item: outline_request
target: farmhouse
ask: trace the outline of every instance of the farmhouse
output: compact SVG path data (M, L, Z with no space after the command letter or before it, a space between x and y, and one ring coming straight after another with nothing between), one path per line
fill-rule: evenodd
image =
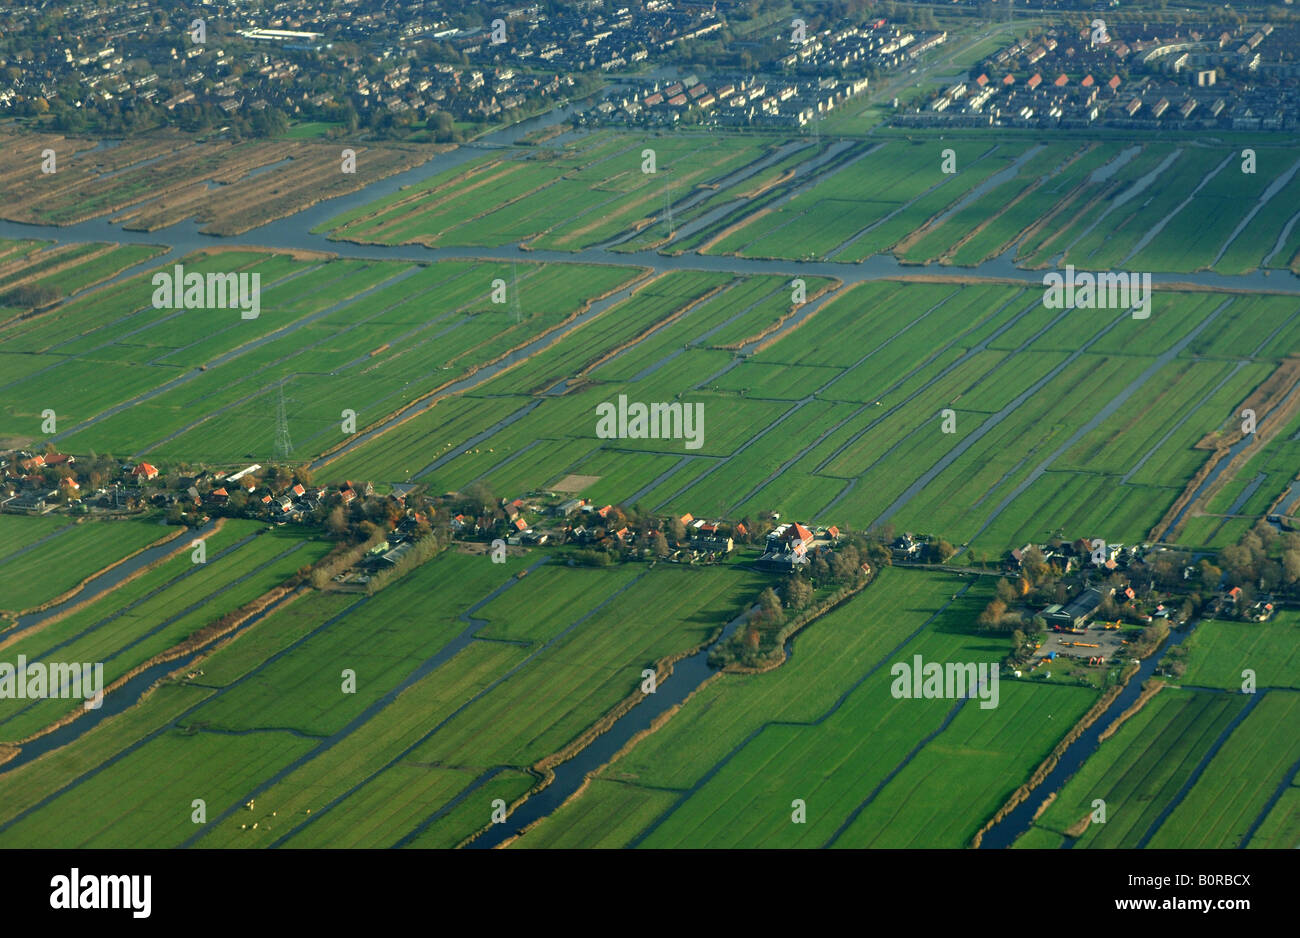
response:
M916 536L909 531L895 538L891 546L894 561L905 561L919 559L924 546L924 540Z
M691 547L696 550L726 554L734 549L734 542L732 537L720 534L718 523L701 519L694 521L690 527Z
M755 563L759 569L775 572L793 572L800 565L808 562L808 551L814 541L814 536L811 530L796 522L781 525L768 534L764 553Z

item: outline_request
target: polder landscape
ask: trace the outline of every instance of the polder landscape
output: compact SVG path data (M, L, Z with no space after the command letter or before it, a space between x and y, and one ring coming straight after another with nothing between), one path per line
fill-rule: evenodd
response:
M1300 272L1300 143L1286 93L1276 124L947 120L972 88L1062 77L1127 105L1134 82L1189 82L1138 57L1170 35L1288 38L1295 15L1253 6L1241 12L1040 10L891 3L639 5L632 14L708 31L523 101L508 114L394 124L292 110L237 131L196 124L183 100L149 127L69 126L62 104L0 110L0 507L0 847L449 848L1300 848ZM431 75L564 77L565 36L663 30L619 25L618 3L501 12L506 41L492 43L493 13L447 4L429 28L454 30L441 44L398 49ZM192 41L188 8L161 3L169 45L251 63L332 61L330 50L239 33L261 25L344 42L360 59L379 52L327 17L292 24L209 6L206 43ZM797 50L874 32L944 40L901 62L847 58L810 77ZM1119 92L1104 83L1120 70L1088 38L1096 15L1134 51ZM1265 93L1265 74L1209 63L1225 96ZM556 62L520 57L515 30L544 30L556 19ZM743 85L771 118L732 122L718 105ZM689 100L670 121L647 116L679 86ZM56 695L53 674L71 662L82 690ZM89 33L68 61L109 43ZM1047 68L1070 45L1079 63Z

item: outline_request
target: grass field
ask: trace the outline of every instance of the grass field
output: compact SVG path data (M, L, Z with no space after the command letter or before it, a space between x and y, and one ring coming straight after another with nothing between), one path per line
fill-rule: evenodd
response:
M140 705L90 731L81 744L122 756L90 774L58 753L0 776L12 811L0 820L0 842L17 845L48 836L69 817L78 831L67 843L124 846L133 823L150 823L152 844L340 846L453 846L487 823L493 798L514 800L535 782L527 767L571 739L638 686L645 665L701 642L757 592L759 576L733 567L659 570L542 568L523 581L485 556L445 552L372 599L315 593L288 605L203 663L204 677L195 683L164 684ZM190 785L210 804L209 825L197 829L185 815L172 818L163 794ZM131 795L151 801L147 812L104 813L119 771L132 773ZM23 793L51 786L66 792L15 822L14 815L33 804ZM418 614L428 599L444 596L450 578L466 602L437 605L433 616ZM538 696L552 703L534 707L532 724L502 718ZM337 674L346 666L357 674L357 693L341 693ZM205 778L191 758L239 767ZM252 791L265 810L251 815L240 807ZM224 542L211 546L218 555L238 560L248 544L223 553ZM164 602L175 580L154 597ZM226 538L248 538L237 526ZM509 589L481 603L503 584Z
M590 833L597 818L610 820L597 839L600 846L724 846L865 845L962 846L974 833L980 811L993 812L1008 792L1005 778L1046 753L1054 725L1028 715L1050 713L1068 722L1088 706L1093 694L1082 689L1003 685L999 706L991 711L943 700L897 700L890 694L890 664L920 654L927 660L978 660L997 651L997 642L968 633L969 614L985 597L958 578L886 570L868 592L813 624L795 639L795 656L774 674L723 675L701 688L669 722L601 771L584 794L516 842L519 847L560 846L576 842L575 829ZM954 805L944 795L959 777L980 785L976 810ZM1019 734L1022 742L993 759L990 735ZM795 797L807 803L806 824L790 821ZM954 708L962 712L945 729L928 739ZM1042 735L1022 732L1027 721L1044 724Z
M1077 847L1133 847L1144 845L1177 792L1186 784L1216 741L1247 704L1245 697L1164 689L1093 754L1067 783L1047 811L1034 823L1036 828L1063 835L1083 818L1092 816L1096 798L1106 802L1105 823L1088 823L1077 840ZM1031 840L1017 846L1034 845Z
M58 538L36 549L10 555L0 567L0 589L6 606L15 612L30 609L50 601L79 585L83 580L112 565L124 557L170 534L172 530L147 521L130 520L100 524L82 524L60 534ZM6 518L3 525L21 539L49 533L48 519ZM38 523L27 527L32 520Z
M1281 610L1269 621L1261 623L1216 620L1201 623L1188 641L1188 669L1183 680L1188 685L1213 687L1236 691L1242 688L1244 669L1254 670L1258 686L1300 689L1300 616L1295 610Z
M543 147L502 157L487 157L371 207L334 220L329 225L331 237L391 244L413 241L433 245L496 246L517 241L541 249L576 250L654 223L666 200L687 199L700 187L723 185L735 173L747 179L757 163L782 143L781 139L682 134L674 135L617 136L600 130L559 147ZM653 169L649 160L646 151L653 151Z
M151 460L167 473L272 461L283 398L294 462L324 485L371 481L382 496L407 482L434 496L480 482L504 500L585 477L578 497L652 513L755 520L764 514L859 532L881 522L950 540L957 570L1054 536L1143 543L1212 454L1196 444L1234 431L1245 403L1300 344L1300 304L1283 270L1300 251L1300 229L1283 238L1300 185L1293 152L1261 145L1259 174L1242 173L1229 143L1003 132L833 134L879 119L856 104L827 121L823 134L578 131L527 146L459 150L420 180L321 223L342 255L231 243L157 262L160 246L38 239L0 241L0 433L16 449ZM375 595L279 586L333 546L316 528L231 519L208 538L206 564L192 563L185 534L159 563L48 620L18 618L174 530L156 519L78 520L0 514L0 642L6 659L101 661L106 684L149 667L149 684L117 692L122 709L72 720L40 759L29 740L75 712L69 700L0 700L0 805L0 846L449 848L463 844L542 781L549 761L579 745L638 689L644 669L705 644L779 578L753 569L749 547L720 564L566 564L571 547L520 548L503 566L454 545ZM895 698L891 665L913 659L999 665L1011 636L975 629L997 578L885 567L865 590L799 631L779 668L713 675L659 725L591 774L584 789L512 844L521 848L964 848L1098 698L1086 679L1002 682L999 701ZM1281 730L1300 718L1300 615L1285 607L1267 624L1202 621L1186 643L1188 668L1083 761L1017 847L1294 847L1300 830L1299 743ZM1189 515L1176 540L1183 548L1231 544L1292 485L1300 459L1300 415L1290 412ZM1051 309L1029 267L1164 273L1146 320L1119 309ZM130 172L80 205L54 201L43 210L69 221L126 194L140 228L203 210L168 172L152 205L138 163L171 152L153 139L124 144ZM259 273L261 313L155 307L151 276L176 262L197 273ZM623 398L703 408L701 437L613 438L598 432L597 407ZM273 595L278 603L190 661L186 642L233 612ZM333 145L331 124L304 121L269 146L304 155ZM24 286L54 290L53 304L22 301ZM213 151L201 148L181 161L206 171ZM48 481L7 472L11 491ZM1257 695L1238 694L1245 669L1256 672ZM266 148L240 145L234 155L257 164ZM1099 798L1108 820L1078 827ZM194 798L206 801L207 821L190 820Z

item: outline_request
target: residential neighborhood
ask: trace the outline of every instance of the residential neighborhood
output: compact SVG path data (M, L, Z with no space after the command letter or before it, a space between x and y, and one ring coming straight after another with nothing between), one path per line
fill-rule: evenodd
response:
M970 77L900 109L894 118L895 125L919 127L1123 128L1134 129L1285 131L1300 127L1300 67L1292 58L1300 33L1293 24L1277 28L1267 22L1199 22L1183 25L1114 22L1109 26L1075 30L1051 25L1005 47L972 68Z

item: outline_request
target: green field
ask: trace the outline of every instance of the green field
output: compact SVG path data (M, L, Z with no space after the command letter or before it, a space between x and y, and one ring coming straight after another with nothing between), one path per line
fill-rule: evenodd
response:
M1161 521L1241 420L1241 408L1300 348L1300 299L1287 267L1300 252L1300 227L1284 238L1300 186L1291 149L1261 143L1258 174L1241 173L1236 143L1118 134L875 128L882 114L856 101L808 132L585 129L522 145L463 147L430 162L423 178L377 199L352 197L315 229L337 254L279 247L273 229L158 262L166 246L42 238L0 241L0 428L4 497L56 487L63 469L32 467L31 454L112 455L120 472L147 458L164 473L120 519L85 504L37 517L0 512L0 649L5 660L101 662L114 708L97 715L66 699L0 699L0 847L458 848L491 829L494 803L526 800L621 709L643 703L643 670L704 647L783 576L756 569L757 542L724 558L639 555L607 566L544 508L528 508L526 523L553 529L548 545L513 544L503 565L457 541L373 594L304 575L336 546L329 524L226 517L195 564L188 532L163 523L165 482L198 471L287 464L326 488L375 486L342 516L354 532L407 516L409 484L442 530L476 482L500 506L517 497L623 506L637 549L650 542L637 517L794 521L860 534L881 525L947 539L957 551L941 571L874 565L870 584L796 633L779 667L717 673L587 776L584 786L510 845L521 848L965 848L1098 699L1099 671L1000 682L998 700L897 698L891 666L914 660L998 666L1013 651L1011 633L977 628L1001 574L976 575L1022 544L1095 537L1131 546L1164 538ZM1200 620L1186 641L1186 667L1067 776L1016 847L1293 848L1300 837L1300 736L1282 731L1300 719L1300 613L1285 597L1268 623ZM1240 460L1185 515L1170 546L1214 550L1236 542L1296 484L1300 428L1294 386ZM1047 308L1041 273L1065 266L1156 274L1149 319L1120 308ZM154 305L152 276L180 262L189 272L258 274L261 312ZM621 399L699 412L698 436L605 434L599 409ZM172 533L153 563L43 618L32 612ZM964 35L941 55L964 62L998 47ZM304 120L286 138L328 137L334 124ZM1103 800L1106 822L1081 824Z
M47 603L75 588L84 580L114 564L123 557L167 536L174 532L145 521L131 521L100 524L83 524L64 532L46 546L8 557L0 567L0 586L6 607L14 611L28 610ZM49 519L6 518L2 525L20 539L37 537L50 532Z

